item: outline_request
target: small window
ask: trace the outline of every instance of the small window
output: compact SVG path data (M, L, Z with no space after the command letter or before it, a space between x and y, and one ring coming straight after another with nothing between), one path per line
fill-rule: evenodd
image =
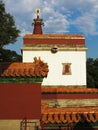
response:
M71 63L63 63L62 62L63 68L62 74L65 75L71 75Z

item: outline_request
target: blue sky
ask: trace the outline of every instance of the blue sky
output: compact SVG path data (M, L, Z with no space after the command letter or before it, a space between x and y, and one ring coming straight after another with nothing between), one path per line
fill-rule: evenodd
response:
M36 11L35 13L36 8L40 8L41 12L41 17L43 20L45 25L43 28L43 33L55 33L66 34L64 33L71 34L82 34L85 36L86 40L86 45L88 49L87 53L87 57L98 58L98 0L54 0L3 0L3 1L5 4L6 11L10 13L14 18L17 28L21 30L21 33L19 38L17 38L17 42L14 45L10 44L7 48L18 51L17 52L17 53L21 53L21 49L23 41L22 40L23 36L27 33L31 33L33 32L33 28L31 25L33 21L34 18L36 18Z

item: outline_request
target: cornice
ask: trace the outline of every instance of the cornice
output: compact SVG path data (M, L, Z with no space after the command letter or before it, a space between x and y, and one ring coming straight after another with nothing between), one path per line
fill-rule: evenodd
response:
M24 45L22 48L23 51L51 51L52 48L57 48L58 51L87 51L87 48L85 46L81 45L46 45L48 44L44 45L40 44L41 45Z
M27 38L42 39L85 39L85 37L83 35L79 34L41 34L43 35L35 34L37 35L31 34L26 34L24 37L24 39Z

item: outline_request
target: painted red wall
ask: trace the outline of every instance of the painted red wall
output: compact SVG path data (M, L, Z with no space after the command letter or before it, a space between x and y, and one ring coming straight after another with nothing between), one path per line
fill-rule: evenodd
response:
M42 99L97 99L98 98L98 94L42 94Z
M98 130L98 128L73 128L73 130ZM68 130L68 128L61 128L59 129L51 129L54 130ZM49 129L43 129L46 130L51 130ZM41 130L42 130L42 129L41 128ZM71 128L71 130L72 130L72 129Z
M25 118L30 119L40 119L41 113L41 84L0 84L0 119L21 119Z
M31 38L24 38L23 41L24 39L23 43L26 44L70 44L68 45L74 44L72 45L81 44L81 45L85 44L85 39L66 39L68 40L62 39L48 39L44 38L40 39L42 38L37 39Z

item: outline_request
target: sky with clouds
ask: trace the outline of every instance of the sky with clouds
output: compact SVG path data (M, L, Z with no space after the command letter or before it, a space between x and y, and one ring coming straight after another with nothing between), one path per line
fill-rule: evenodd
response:
M46 33L55 33L66 34L64 33L71 34L82 34L85 36L86 40L86 45L88 49L87 53L87 57L98 58L98 0L54 0L3 0L3 1L5 4L6 11L10 13L14 18L17 28L21 30L21 32L20 36L17 40L17 41L14 45L10 44L8 47L8 48L16 50L19 53L21 53L20 48L21 50L22 44L22 39L25 33L32 33L33 31L32 23L34 18L36 18L36 11L35 13L36 8L40 8L41 12L40 16L43 20L45 25L43 28L43 32Z

